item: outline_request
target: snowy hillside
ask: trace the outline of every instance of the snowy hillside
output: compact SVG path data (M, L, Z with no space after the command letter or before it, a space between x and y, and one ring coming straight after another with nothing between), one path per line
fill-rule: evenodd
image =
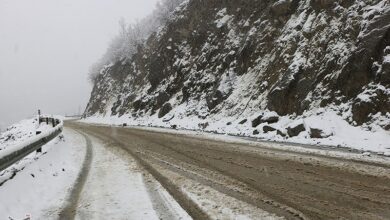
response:
M288 0L270 1L260 0L215 1L187 0L179 6L164 26L150 36L146 42L139 45L131 59L120 59L106 65L96 77L93 91L85 113L86 121L93 122L117 123L195 129L250 136L282 141L343 146L389 154L390 141L390 4L388 0L337 1L303 0Z

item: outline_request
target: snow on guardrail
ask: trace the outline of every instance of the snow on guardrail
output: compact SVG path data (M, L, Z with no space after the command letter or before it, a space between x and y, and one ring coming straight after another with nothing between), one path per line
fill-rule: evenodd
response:
M63 126L63 121L56 118L46 117L42 120L43 117L38 120L49 125L49 121L55 123L55 127L42 129L40 133L27 139L13 145L8 146L4 149L0 151L0 171L5 169L22 159L29 154L39 149L44 145L56 137L62 132Z

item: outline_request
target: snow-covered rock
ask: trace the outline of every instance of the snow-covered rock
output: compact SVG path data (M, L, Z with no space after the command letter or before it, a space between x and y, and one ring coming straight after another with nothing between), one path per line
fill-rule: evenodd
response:
M119 61L102 69L96 80L85 114L89 121L103 121L113 123L124 121L130 124L195 129L242 135L253 135L254 127L259 133L254 136L275 140L287 140L281 136L287 134L287 128L294 122L302 120L307 128L294 137L286 138L290 141L318 144L318 138L311 140L311 128L321 130L321 143L366 149L367 141L355 142L349 135L362 134L375 144L367 148L385 150L389 134L382 129L390 129L390 84L388 66L390 42L390 2L385 0L339 1L318 0L298 1L283 0L258 2L254 0L221 1L205 2L197 0L188 0L179 7L165 25L156 34L152 34L145 44L140 45L133 58L125 62ZM263 133L264 126L271 124L276 131ZM377 141L371 139L375 136L380 137Z

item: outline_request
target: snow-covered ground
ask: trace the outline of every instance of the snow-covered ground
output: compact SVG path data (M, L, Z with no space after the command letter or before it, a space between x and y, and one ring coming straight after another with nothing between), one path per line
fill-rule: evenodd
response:
M93 161L88 178L81 194L76 214L76 219L141 219L156 220L161 219L160 217L169 215L169 219L191 219L188 215L177 203L163 187L157 187L152 193L148 188L146 182L160 185L151 176L140 169L133 158L129 156L129 154L118 148L112 147L107 147L97 139L93 138ZM150 193L157 194L164 198L156 203L162 203L163 209L155 208Z
M33 136L35 136L35 132L38 127L39 127L38 122L38 118L33 118L29 119L26 119L21 121L6 128L4 132L0 133L0 150L6 149L8 146L16 144L25 140ZM44 126L44 124L41 125Z
M54 130L59 127L53 128L51 124L41 123L40 125L38 122L38 116L30 119L26 119L19 122L8 127L4 132L0 134L0 158L7 155L12 152L20 149L56 131ZM24 158L6 169L0 172L0 185L15 175L18 171L23 170L25 166L38 159L43 153L33 152ZM36 135L36 131L42 132L38 135ZM62 121L59 126L62 127Z
M92 163L76 207L75 219L95 219L110 216L110 219L122 219L126 218L139 219L158 219L162 217L170 219L191 219L188 215L164 188L149 174L137 165L134 159L121 149L90 136L93 148ZM7 170L18 169L15 175L8 175L7 171L0 174L0 179L3 183L0 187L0 219L21 219L30 215L34 219L57 219L59 214L69 202L69 197L82 168L85 156L87 142L81 134L66 128L63 133L64 138L57 138L44 146L42 153L33 153L17 164ZM315 140L308 138L309 134L305 131L296 137L287 139L280 139L276 134L268 133L262 133L254 136L275 140L317 144L317 140L324 144L339 144L343 142L352 144L372 143L371 148L362 149L376 151L383 150L385 155L388 151L388 133L382 130L367 130L363 127L354 127L345 122L342 117L330 111L324 111L298 118L280 117L279 121L271 126L281 129L290 123L295 123L299 120L303 121L305 126L312 127L317 126L326 132L332 132L332 139L328 138ZM255 208L242 204L246 213L241 213L217 203L212 193L210 198L197 196L199 190L211 191L207 188L183 188L182 190L204 210L209 210L214 206L225 207L213 214L214 218L232 216L243 219L258 216L273 219L277 217L262 212L258 212ZM200 131L198 125L202 121L188 120L178 120L167 123L159 123L160 119L150 118L150 121L144 121L145 125L168 127L174 123L182 128L198 129L195 131L145 127L143 128L167 132L182 133L232 142L244 142L256 146L256 142L226 135L207 133ZM332 151L280 144L276 142L265 145L272 148L281 148L303 152L312 153L370 161L389 163L386 158L365 154L352 154L347 151ZM227 118L212 122L205 130L223 133L246 135L250 136L253 129L250 125L250 120L245 124L240 124L235 120ZM118 118L96 117L82 120L84 122L116 125L129 124L142 125L142 121L133 121L129 118ZM11 141L14 145L19 139L25 141L29 136L29 129L37 129L33 119L22 122L13 129L16 139ZM224 198L220 201L230 201L236 205L241 203L230 198ZM260 130L265 125L260 124L256 129ZM232 125L225 125L230 121Z
M8 148L12 148L21 144L25 143L25 142L38 136L35 131L39 131L43 134L54 130L51 123L38 123L38 116L29 119L25 119L6 128L4 132L0 133L0 151ZM54 116L54 118L61 120L60 125L62 127L62 121L63 117L59 116ZM53 116L49 116L47 117L53 118Z
M135 126L162 127L169 128L175 125L179 129L202 130L202 131L251 137L274 141L326 146L343 147L359 150L363 152L374 152L381 155L390 156L390 132L383 129L375 124L384 123L390 124L390 113L385 117L380 117L376 118L376 122L368 126L354 126L347 122L351 114L350 110L346 110L341 115L337 109L327 108L328 109L321 108L304 113L302 116L278 116L279 120L275 123L262 123L252 128L251 121L260 114L247 118L235 117L225 117L221 115L215 117L211 119L203 120L197 117L186 116L185 111L181 114L179 110L175 110L176 114L171 113L161 119L156 115L150 116L146 116L136 119L128 115L123 115L122 117L98 115L81 120L81 122L89 123L113 125L121 125L124 123ZM292 137L278 135L278 131L273 131L266 133L262 130L264 126L270 126L286 134L286 128L297 124L303 124L306 130L301 132L298 136ZM310 138L310 128L320 129L325 137L321 138ZM272 112L263 112L264 117L278 115ZM204 125L207 124L204 129L199 125ZM248 120L242 124L243 119ZM254 134L255 129L259 134Z
M13 219L22 219L28 215L32 216L32 219L57 219L59 211L66 199L67 192L72 186L79 172L85 152L85 141L83 137L72 131L65 129L64 133L64 140L58 137L50 142L42 148L42 154L36 155L29 155L33 160L24 160L24 168L18 172L14 177L0 186L0 219L8 219L9 216Z
M57 219L71 202L77 202L75 219L105 219L108 215L110 219L159 219L163 217L170 219L192 219L172 197L151 175L139 168L134 159L121 149L107 146L92 136L92 162L86 175L86 182L82 186L78 201L74 201L71 197L79 177L86 173L82 173L88 145L84 136L71 129L65 128L62 136L56 138L42 147L42 153L33 152L21 161L0 173L0 219ZM35 119L23 121L13 126L3 137L7 137L12 134L15 138L6 145L2 142L4 149L14 146L35 137L35 131L38 125ZM38 129L45 129L44 125Z
M180 190L191 200L200 207L200 209L207 213L210 218L214 220L223 219L247 220L251 219L272 220L286 219L263 210L248 203L227 195L211 187L193 180L186 178L178 173L172 171L161 169L160 172L167 176L180 187ZM237 190L232 186L232 190Z

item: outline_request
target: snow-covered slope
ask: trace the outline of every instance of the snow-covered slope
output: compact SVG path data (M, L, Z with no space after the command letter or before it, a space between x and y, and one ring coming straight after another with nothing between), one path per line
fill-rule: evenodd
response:
M106 121L110 119L135 124L201 129L275 139L339 145L382 151L388 151L390 120L390 2L386 0L363 0L359 1L345 0L281 0L277 1L257 0L213 1L187 0L178 8L165 27L152 35L144 45L139 46L132 60L121 60L105 67L97 78L85 114L92 121Z
M8 127L4 132L0 133L0 150L6 149L7 147L8 146L24 140L35 135L35 130L36 130L38 126L38 122L37 118L33 119L26 119L19 122Z
M32 137L36 136L35 132L38 130L42 132L44 132L53 128L51 124L42 123L40 124L38 123L38 119L36 116L35 118L27 119L23 120L8 127L4 132L0 133L0 151L16 145L20 143L22 143Z
M0 158L6 156L15 151L19 150L27 145L35 142L42 138L47 136L53 132L55 132L55 128L50 124L43 123L39 124L38 121L38 117L23 120L8 127L4 132L0 133ZM36 160L46 152L33 152L24 158L6 169L0 172L0 186L5 182L11 178L18 172L23 169L29 164L33 161ZM36 131L42 132L37 136ZM62 127L62 124L58 125Z

